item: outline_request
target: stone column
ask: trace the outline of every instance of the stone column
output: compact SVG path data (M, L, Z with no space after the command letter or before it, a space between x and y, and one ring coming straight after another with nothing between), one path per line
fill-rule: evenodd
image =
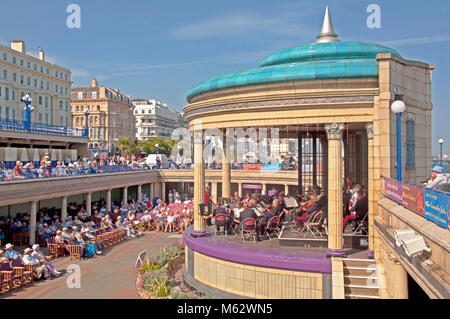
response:
M67 196L63 196L61 202L61 222L65 220L67 217Z
M204 222L202 218L200 213L200 209L199 205L205 202L205 173L203 153L203 132L201 128L201 124L197 123L194 123L194 179L194 231L193 236L202 236L206 234L204 227Z
M398 260L392 260L393 264L393 268L394 272L393 277L395 282L394 285L394 299L408 299L408 277L407 273L403 267Z
M263 188L262 189L263 194L266 195L267 195L267 184L266 183L262 183Z
M343 221L343 201L342 178L342 148L341 144L342 140L342 134L345 126L344 123L326 123L325 128L328 139L328 245L327 256L344 256L343 243L343 229L342 225Z
M149 193L150 200L153 200L154 194L154 183L150 183L149 185L150 189L150 195Z
M36 242L36 227L37 203L36 201L32 201L30 207L30 222L29 235L29 239L30 245L34 245Z
M374 175L373 146L374 142L373 135L373 123L367 123L366 126L367 135L368 143L368 198L369 202L368 211L368 229L369 241L368 258L374 258L374 217L376 206L374 199Z
M142 202L142 185L138 185L137 192L138 192L137 197L138 202Z
M128 195L128 187L124 187L123 190L123 205L125 206L127 205Z
M287 185L284 185L285 190L284 191L285 195L288 195L289 193L289 185L285 184Z
M91 216L92 214L92 208L91 197L92 193L90 192L86 194L86 211L88 216Z
M222 197L225 198L231 199L232 196L231 191L231 166L228 161L229 160L226 155L226 139L225 137L223 144L224 146L222 150Z
M111 211L111 194L112 190L110 189L108 189L107 192L106 204L107 208L107 212Z
M242 198L244 194L243 193L242 183L240 181L238 184L238 189L239 197L240 197Z
M166 199L166 183L164 182L162 182L160 188L161 186L161 197L162 201L164 201L165 203Z
M219 184L215 181L213 181L212 184L211 193L213 202L216 203L217 203L218 199L217 192L217 184Z

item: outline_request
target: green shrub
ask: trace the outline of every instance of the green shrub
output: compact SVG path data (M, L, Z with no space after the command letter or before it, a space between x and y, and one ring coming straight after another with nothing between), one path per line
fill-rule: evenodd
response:
M169 261L170 260L174 258L184 254L184 248L180 247L178 244L174 244L166 248L162 248L159 252L155 257L157 261L161 266L165 266Z
M158 297L165 297L170 293L170 289L171 281L168 277L165 268L161 268L153 271L146 272L142 277L142 285L143 289L147 291L151 294Z
M162 266L157 262L149 262L147 259L146 263L145 263L140 267L139 272L140 275L144 274L150 271L152 271L159 270Z
M187 292L187 293L180 290L175 290L171 291L170 295L172 299L198 299L198 297L195 293L191 292Z

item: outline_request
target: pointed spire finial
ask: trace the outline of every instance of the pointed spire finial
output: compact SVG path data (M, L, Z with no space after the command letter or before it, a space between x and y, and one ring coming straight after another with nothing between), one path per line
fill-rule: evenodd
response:
M338 36L334 31L330 15L328 6L326 6L326 10L325 13L322 27L321 32L317 37L317 39L316 43L337 42L339 42Z

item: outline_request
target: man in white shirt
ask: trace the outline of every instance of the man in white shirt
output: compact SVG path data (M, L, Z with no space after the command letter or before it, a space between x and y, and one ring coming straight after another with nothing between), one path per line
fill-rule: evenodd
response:
M443 167L439 166L434 166L432 170L432 174L431 178L425 186L427 188L432 189L436 189L439 185L444 184L450 184L450 179L447 175L443 173Z
M34 270L36 273L36 279L40 279L43 275L45 279L50 279L49 272L46 266L42 263L34 256L31 255L33 251L32 249L28 248L26 248L24 252L24 257L23 255L22 260L23 264L28 265L33 265Z

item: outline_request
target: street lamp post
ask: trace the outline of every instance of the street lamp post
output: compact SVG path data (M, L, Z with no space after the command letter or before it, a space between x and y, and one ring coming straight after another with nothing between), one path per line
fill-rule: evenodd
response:
M88 118L90 113L89 109L87 109L84 111L85 117L85 131L84 136L88 138L89 137L89 133Z
M32 99L28 94L24 96L23 96L21 100L24 102L25 106L25 111L24 130L26 131L30 131L31 127L31 113L34 109L34 107L32 105L31 107Z
M405 110L406 106L404 102L402 100L402 96L400 95L396 95L395 97L395 101L393 102L391 106L391 110L397 115L397 165L398 171L397 175L398 181L402 182L402 155L401 146L402 148L401 139L401 120L402 114Z
M443 164L443 145L444 141L441 137L441 139L439 139L440 149L440 165L442 168Z
M159 154L159 144L155 144L156 152L156 154Z

